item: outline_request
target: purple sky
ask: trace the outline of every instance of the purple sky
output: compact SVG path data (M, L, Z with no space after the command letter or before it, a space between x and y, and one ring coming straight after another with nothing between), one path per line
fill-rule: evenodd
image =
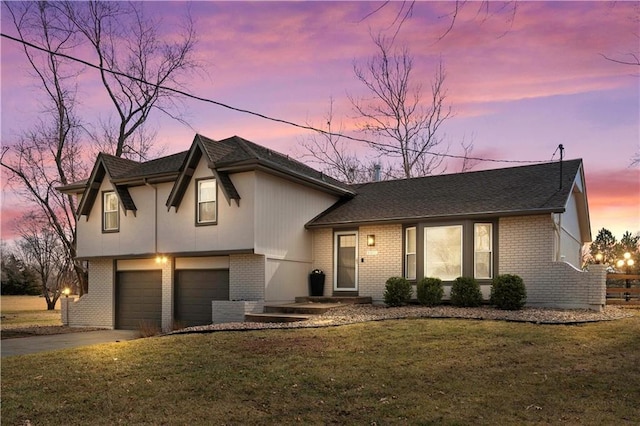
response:
M584 159L593 238L601 227L609 228L619 240L625 230L640 232L640 169L629 167L632 158L640 149L640 68L607 61L602 55L624 60L629 52L638 54L639 10L637 2L519 2L513 22L510 8L500 11L500 2L491 2L490 17L478 12L480 3L468 3L461 12L452 31L439 41L449 25L454 2L417 2L412 16L403 24L395 42L406 45L414 57L414 76L427 91L438 60L442 58L447 75L448 99L455 113L443 129L452 154L461 154L460 141L474 139L474 157L516 160L550 160L559 143L565 146L565 158ZM198 34L197 55L203 71L189 78L188 91L199 96L301 124L323 125L330 97L334 98L334 126L341 121L346 131L354 130L353 114L346 94L358 97L366 94L353 75L352 63L365 61L376 52L369 33L396 30L389 29L402 3L391 3L367 19L363 19L382 3L354 2L256 3L234 2L195 2L190 5ZM191 128L158 114L150 120L158 127L157 143L168 154L188 149L196 131L216 140L237 135L288 154L300 154L298 145L312 133L189 99L181 111ZM17 134L29 127L39 112L38 91L28 74L27 63L15 42L1 39L2 145L11 145ZM88 69L78 80L84 118L89 121L112 112L103 91L93 85L98 74ZM169 37L187 4L180 2L147 3L144 7L162 17L162 27ZM20 212L3 179L2 236L11 236L11 222ZM479 163L474 169L501 167L514 164ZM14 35L3 12L2 31ZM450 160L447 172L459 171L459 164ZM92 60L86 51L78 51L77 56ZM352 148L356 153L365 151L354 142Z

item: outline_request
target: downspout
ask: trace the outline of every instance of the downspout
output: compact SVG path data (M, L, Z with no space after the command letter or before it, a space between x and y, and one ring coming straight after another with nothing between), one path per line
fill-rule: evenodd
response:
M554 213L551 213L552 221L556 237L556 248L554 257L554 261L559 262L561 259L561 255L562 227L561 225L562 221L562 213L558 213L558 221L556 222Z
M157 223L158 219L157 190L157 186L153 185L148 182L146 178L144 180L145 185L154 188L154 253L157 257L158 253L158 228Z

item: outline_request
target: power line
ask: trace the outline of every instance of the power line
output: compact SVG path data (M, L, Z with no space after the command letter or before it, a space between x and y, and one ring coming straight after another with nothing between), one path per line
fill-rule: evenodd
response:
M171 92L192 99L202 102L211 104L237 112L254 116L270 121L287 125L306 130L309 130L326 135L339 137L358 142L362 142L372 145L378 145L380 144L369 140L338 133L323 130L308 125L304 125L287 120L269 116L264 114L249 110L232 106L221 102L199 96L177 89L146 81L146 80L118 71L108 69L79 58L60 52L55 52L22 39L14 37L4 33L0 33L1 36L29 47L46 53L50 55L59 56L97 70L119 76L159 89ZM425 154L442 157L458 159L462 159L486 162L505 163L519 163L524 164L541 163L548 162L543 160L516 160L494 159L440 153L424 151ZM419 151L407 148L409 150L415 152Z

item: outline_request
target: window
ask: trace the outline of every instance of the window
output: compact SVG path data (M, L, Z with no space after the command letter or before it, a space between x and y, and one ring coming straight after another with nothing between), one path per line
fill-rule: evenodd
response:
M108 232L115 232L119 230L119 205L117 196L115 192L103 192L103 231Z
M405 278L412 280L416 279L416 227L410 227L405 229Z
M204 180L198 181L197 188L197 224L215 224L217 219L217 202L216 204L217 187L215 179Z
M424 231L425 259L424 275L427 277L437 277L444 281L448 281L453 280L463 275L462 264L462 241L463 229L462 225L457 225L453 226L444 226L426 227Z
M491 279L493 276L492 253L493 255L492 232L492 223L476 223L474 226L474 277L480 279Z

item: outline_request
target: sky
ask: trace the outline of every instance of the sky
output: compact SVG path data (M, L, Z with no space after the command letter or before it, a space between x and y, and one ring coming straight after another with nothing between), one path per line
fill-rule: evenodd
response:
M640 232L640 167L629 167L634 156L640 152L640 66L625 65L606 59L627 60L639 51L640 2L523 2L512 3L490 2L489 11L482 8L483 3L467 2L449 30L455 2L416 2L411 15L398 27L397 14L409 4L358 2L145 2L145 9L161 21L158 30L165 38L175 37L180 18L188 9L195 20L198 42L195 53L201 67L197 73L189 76L185 86L187 92L238 108L305 125L323 126L331 98L335 126L340 124L346 133L359 137L349 97L360 98L368 95L363 85L354 77L353 64L363 64L376 53L371 34L395 35L395 46L405 46L414 60L413 79L421 85L426 99L438 61L442 61L446 74L447 101L454 113L441 129L450 154L462 155L461 141L474 142L471 156L507 162L478 162L473 170L513 166L520 162L558 160L557 146L563 144L565 159L583 158L593 239L604 226L620 239L625 231ZM309 131L191 99L182 101L179 112L188 125L161 114L152 115L149 122L156 130L156 149L166 155L188 149L196 132L217 140L236 135L292 156L301 156L300 144L314 135ZM40 95L18 43L2 38L0 46L1 146L10 147L21 133L30 128L41 112ZM78 78L78 91L84 119L92 124L114 112L97 81L97 72L87 68ZM2 173L2 238L13 238L13 223L25 210ZM359 143L349 141L349 149L365 159L373 157ZM2 33L16 34L3 9ZM447 159L446 173L459 171L459 161ZM78 58L93 59L85 49L77 49Z

